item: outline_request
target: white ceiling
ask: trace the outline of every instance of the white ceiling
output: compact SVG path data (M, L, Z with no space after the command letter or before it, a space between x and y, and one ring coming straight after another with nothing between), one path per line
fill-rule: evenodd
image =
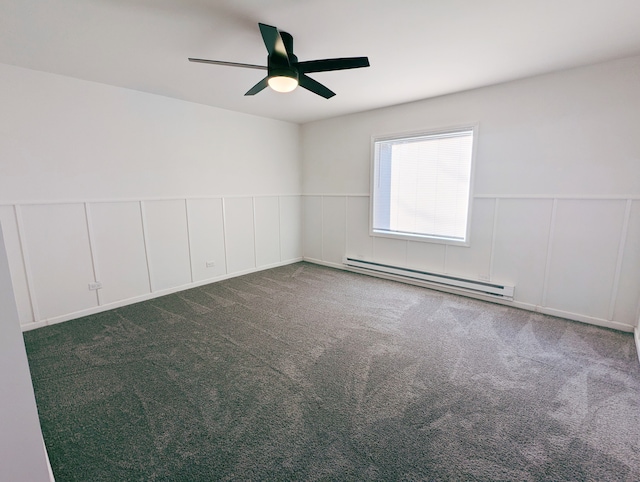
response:
M251 114L299 123L441 95L562 69L640 54L640 0L0 0L0 62L167 96ZM257 25L261 21L293 34L295 51L300 61L334 57L369 56L371 68L310 74L338 94L329 101L300 88L290 94L280 94L267 89L252 98L243 94L264 76L263 71L192 63L186 57L194 57L266 65L266 51Z

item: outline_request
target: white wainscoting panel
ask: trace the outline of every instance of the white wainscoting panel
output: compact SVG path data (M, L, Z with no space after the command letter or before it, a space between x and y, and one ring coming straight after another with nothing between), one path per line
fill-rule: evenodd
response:
M281 254L281 260L285 261L302 258L302 202L300 196L280 196L280 232Z
M373 237L373 260L377 262L394 266L398 266L407 267L407 241L383 237Z
M149 293L151 289L150 285L141 218L140 202L106 202L89 204L91 236L93 243L96 275L103 287L98 291L100 304L106 304L139 296Z
M191 285L300 258L340 265L344 253L388 264L490 280L516 285L515 301L523 307L628 330L637 323L640 294L640 199L590 199L483 197L475 198L470 248L370 237L369 232L369 198L363 195L288 195L278 196L187 199L78 202L0 206L0 221L3 225L22 327L28 328L72 318L147 297L160 290L182 289ZM97 274L104 287L94 292L87 288ZM206 261L214 261L214 268L206 268Z
M26 330L83 316L236 275L300 260L302 256L302 196L293 194L280 196L188 198L75 201L56 203L0 204L0 222L3 226L22 328ZM90 291L89 284L97 280L103 287ZM321 215L316 239L321 242ZM321 199L317 205L322 213Z
M500 199L497 217L493 251L492 281L502 283L516 287L514 299L518 301L536 305L542 304L548 243L553 203L552 199Z
M573 313L578 313L605 319L609 317L610 297L615 277L621 232L623 226L626 202L615 200L558 200L550 258L550 268L548 276L546 306Z
M275 196L254 197L255 217L255 233L256 267L272 265L280 262L280 217L279 198Z
M192 282L190 261L186 209L185 200L160 200L156 201L146 201L142 203L144 217L146 241L152 291L158 291L185 285Z
M225 234L226 238L225 243L226 247L228 272L233 273L249 270L256 267L255 256L255 242L254 219L253 200L251 197L225 198L224 210L225 208Z
M40 320L47 319L96 307L98 303L96 291L89 290L89 283L95 282L84 203L69 204L27 205L20 208L24 225L25 245L29 262L27 267L33 280L32 284Z
M226 274L226 265L222 203L222 199L191 199L187 201L190 248L192 270L194 281L200 281L217 277ZM207 263L214 263L214 266L207 267Z
M322 209L322 196L305 196L303 199L303 249L304 257L317 260L322 260L322 233L323 229L322 224L323 220Z
M409 241L407 245L407 256L406 265L413 268L424 271L438 273L445 273L446 246L442 244L415 242Z
M638 318L638 311L640 300L640 290L638 288L640 277L640 199L632 202L629 214L628 221L627 233L624 245L624 254L622 258L619 282L614 306L613 319L622 320L630 320Z
M347 197L347 255L360 259L364 259L368 260L372 259L373 249L373 243L372 238L369 233L369 196L354 197Z
M26 274L23 261L23 257L18 228L13 205L4 205L0 207L0 223L2 227L4 235L4 240L7 253L19 319L21 324L33 322L34 320Z
M447 246L445 273L475 279L486 280L490 279L490 272L492 241L494 225L495 199L475 199L473 203L470 240L470 247L456 246Z
M322 232L323 254L323 261L331 263L341 264L346 250L346 198L343 196L332 196L328 197L323 197L322 222L323 227Z
M629 330L637 324L640 297L640 198L556 198L549 196L481 196L474 199L472 217L470 246L466 247L369 236L369 197L365 195L308 195L301 198L304 206L303 249L305 259L336 265L346 232L344 254L381 263L511 285L515 286L514 306L615 328Z

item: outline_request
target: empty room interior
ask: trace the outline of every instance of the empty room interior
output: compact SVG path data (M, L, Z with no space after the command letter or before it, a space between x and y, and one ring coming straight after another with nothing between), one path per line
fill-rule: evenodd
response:
M640 480L640 2L629 0L296 1L292 0L0 0L0 282L1 316L0 481L143 480Z

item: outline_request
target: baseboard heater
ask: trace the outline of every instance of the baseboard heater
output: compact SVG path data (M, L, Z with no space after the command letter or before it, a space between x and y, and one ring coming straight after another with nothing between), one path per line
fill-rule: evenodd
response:
M451 288L477 294L486 295L503 299L512 300L514 293L514 287L493 283L469 279L394 266L347 257L343 257L343 264L357 272L383 274L395 279L410 281L418 281L422 282L426 285L436 285L433 287L442 287Z

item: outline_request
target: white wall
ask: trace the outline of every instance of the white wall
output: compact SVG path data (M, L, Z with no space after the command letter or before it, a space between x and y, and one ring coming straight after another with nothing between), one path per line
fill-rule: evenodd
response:
M0 116L0 220L3 224L20 321L24 328L33 328L215 280L301 259L301 174L299 150L299 126L139 92L0 64L0 101L5 115ZM102 282L102 289L89 291L89 283Z
M0 201L18 202L182 197L186 196L299 194L300 189L299 147L298 143L299 129L297 125L224 110L130 90L0 64L0 103L3 113L0 117Z
M24 481L43 482L50 481L48 463L41 432L25 349L19 324L18 316L14 300L8 262L4 245L1 225L0 228L0 385L2 389L2 408L0 412L0 481Z
M304 233L304 258L339 265L343 254L420 269L516 285L515 305L630 331L636 324L640 291L640 174L640 58L632 58L513 82L423 101L312 123L302 126ZM369 237L369 189L371 137L479 122L470 248Z

